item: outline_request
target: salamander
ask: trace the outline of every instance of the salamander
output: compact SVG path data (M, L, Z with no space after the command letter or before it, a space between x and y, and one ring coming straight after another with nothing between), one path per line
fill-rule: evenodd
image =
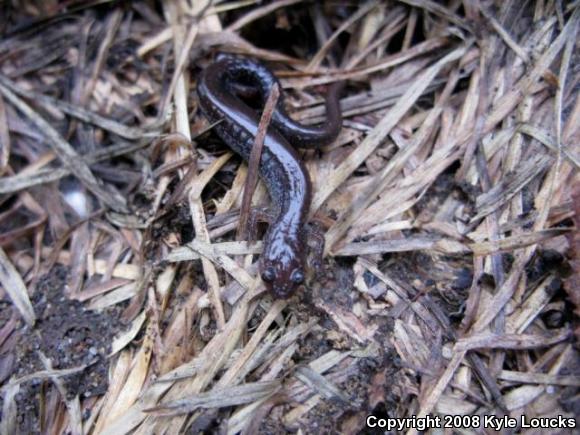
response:
M306 126L293 121L285 110L282 93L277 103L265 138L259 165L259 173L278 212L267 231L259 264L260 275L267 289L279 298L288 298L304 283L307 251L305 226L311 201L311 183L307 170L294 147L318 147L329 143L336 139L342 126L342 118L338 98L342 87L341 83L330 86L326 101L327 122L319 127ZM258 128L260 117L259 111L250 106L241 95L249 91L256 96L259 104L263 106L273 85L278 82L272 72L262 64L252 59L227 56L219 59L204 69L198 81L197 90L201 111L211 123L222 121L215 126L216 134L233 150L248 162Z

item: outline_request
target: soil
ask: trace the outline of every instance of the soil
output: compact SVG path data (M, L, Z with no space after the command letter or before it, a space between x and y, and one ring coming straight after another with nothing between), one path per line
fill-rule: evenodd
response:
M31 374L49 369L43 365L39 356L41 354L48 358L54 370L72 369L85 366L84 370L67 376L59 377L64 386L65 400L70 401L76 396L83 399L104 394L108 387L108 356L112 339L122 328L119 305L102 312L86 310L82 302L65 297L67 269L57 265L47 274L40 278L32 301L37 320L33 328L24 326L13 333L13 339L5 342L0 352L0 359L4 374L14 381ZM23 383L16 397L20 433L40 433L45 422L54 416L44 415L41 403L51 400L44 395L48 390L46 385L52 382L50 378L42 376ZM10 318L11 305L3 304L0 308L0 319ZM11 354L16 356L10 359Z

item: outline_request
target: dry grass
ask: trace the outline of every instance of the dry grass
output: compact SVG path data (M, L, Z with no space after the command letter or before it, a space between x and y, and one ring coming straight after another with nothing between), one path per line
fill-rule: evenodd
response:
M35 430L47 433L141 434L213 432L233 433L358 432L369 413L392 417L448 415L575 417L579 409L578 318L580 311L580 238L576 230L580 208L580 107L578 61L579 1L431 1L309 2L286 0L262 5L249 1L86 2L21 0L0 5L0 283L0 372L3 434ZM349 80L341 102L346 122L338 140L319 152L304 152L315 190L310 216L326 231L325 276L309 280L308 289L288 301L271 299L258 279L256 260L263 244L236 240L245 181L255 175L206 130L211 129L197 109L196 78L217 52L231 52L267 61L280 77L295 119L312 124L324 120L322 97L328 83ZM115 335L89 336L104 347L82 343L75 348L47 357L61 345L40 331L47 323L46 295L51 288L64 301L124 322ZM94 366L109 368L109 386L99 394L88 394L82 383L64 382ZM261 183L253 194L253 205L269 203ZM26 350L27 339L41 336L40 348ZM65 279L54 278L64 265ZM80 355L72 365L69 352Z

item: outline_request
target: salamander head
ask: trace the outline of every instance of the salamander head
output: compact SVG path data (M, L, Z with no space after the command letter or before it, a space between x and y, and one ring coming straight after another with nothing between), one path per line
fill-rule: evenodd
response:
M304 260L301 249L294 249L291 244L277 245L271 242L262 255L260 270L261 277L267 289L273 293L275 297L282 298L288 298L300 287L304 284L305 278Z

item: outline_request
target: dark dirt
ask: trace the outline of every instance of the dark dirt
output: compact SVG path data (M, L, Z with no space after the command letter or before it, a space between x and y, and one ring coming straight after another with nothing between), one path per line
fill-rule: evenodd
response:
M33 329L25 327L15 333L17 337L12 343L15 348L7 349L8 340L0 351L0 355L9 352L16 356L12 361L10 375L13 380L45 369L39 357L40 352L50 360L53 369L69 369L87 365L83 371L61 378L67 392L67 401L78 395L82 399L104 394L108 387L108 355L112 338L121 330L120 313L118 308L100 312L86 310L81 302L67 298L64 294L67 271L64 267L54 267L50 273L41 277L33 297L32 302L38 319ZM38 421L48 418L41 415L41 400L47 408L46 413L53 412L48 406L50 397L55 395L54 387L50 379L42 378L23 383L16 398L21 433L40 433L42 423ZM0 307L0 318L6 319L6 311L10 312L10 306L6 305Z

